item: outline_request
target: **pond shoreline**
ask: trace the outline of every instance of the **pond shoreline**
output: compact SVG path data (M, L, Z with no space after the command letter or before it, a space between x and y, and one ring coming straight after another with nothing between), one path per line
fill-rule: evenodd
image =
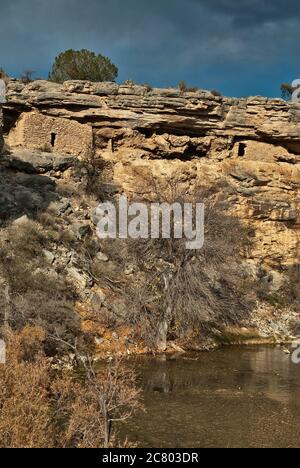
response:
M168 356L192 354L208 352L212 352L223 348L245 346L249 347L262 346L279 346L283 347L291 345L295 341L300 340L300 336L281 337L279 336L263 337L258 336L250 338L241 332L239 334L229 335L220 335L200 345L183 345L172 342L168 342L166 350L153 350L146 348L138 348L129 352L123 352L115 351L112 349L101 353L100 348L95 356L95 360L100 361L115 357L124 358L126 357L131 358L140 357L162 356L164 355Z

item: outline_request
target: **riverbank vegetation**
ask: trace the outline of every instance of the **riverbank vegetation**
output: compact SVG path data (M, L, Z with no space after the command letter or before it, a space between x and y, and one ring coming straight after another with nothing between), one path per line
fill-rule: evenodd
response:
M133 446L130 442L118 439L115 424L124 422L142 408L139 389L137 385L135 373L116 360L99 370L90 358L82 357L74 346L76 364L75 368L55 364L55 360L48 358L44 350L45 332L41 327L25 326L20 333L8 331L4 335L7 346L7 361L5 365L0 365L0 448L81 448L124 447Z

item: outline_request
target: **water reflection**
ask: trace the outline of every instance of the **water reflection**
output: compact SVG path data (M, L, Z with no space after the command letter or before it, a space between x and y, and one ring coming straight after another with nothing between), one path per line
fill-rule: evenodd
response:
M154 359L150 358L139 360L137 365L141 376L147 413L136 418L126 430L130 438L139 442L141 446L152 447L287 447L300 445L300 407L299 403L300 373L300 365L291 364L291 356L284 353L281 348L265 347L235 347L222 349L212 353L203 353L196 356L183 356L176 358Z

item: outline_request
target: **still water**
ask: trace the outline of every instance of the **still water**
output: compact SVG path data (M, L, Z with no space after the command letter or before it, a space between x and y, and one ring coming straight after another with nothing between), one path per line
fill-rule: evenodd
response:
M218 350L214 352L173 358L145 358L137 361L137 368L142 382L144 402L147 412L138 416L125 427L129 440L138 442L140 447L166 448L171 447L181 448L220 447L300 447L300 365L293 364L290 355L285 354L282 348L270 347L233 347Z

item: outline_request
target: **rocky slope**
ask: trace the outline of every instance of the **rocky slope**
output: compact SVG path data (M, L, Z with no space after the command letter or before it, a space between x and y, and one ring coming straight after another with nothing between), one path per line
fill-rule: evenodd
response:
M76 161L88 159L91 155L109 161L113 170L113 181L118 191L134 195L145 179L154 175L161 178L176 177L187 192L196 184L213 186L225 181L229 190L230 211L237 213L244 223L254 228L254 243L247 260L250 269L276 292L282 285L289 270L299 265L300 216L299 212L300 190L300 104L291 104L278 99L255 97L244 99L233 99L216 96L208 92L182 92L177 89L155 89L145 86L118 85L114 83L66 82L62 85L39 80L27 85L13 81L8 86L7 103L4 108L4 130L6 143L9 152L2 161L6 168L26 177L54 178L59 187L71 184L70 176ZM18 208L18 199L24 200L24 188L17 187L10 195L10 210ZM90 205L79 217L79 224L93 224L88 219L97 200L89 200ZM27 185L28 211L40 209L38 197L42 198L40 191L30 198ZM265 316L263 327L270 328L266 333L272 333L272 309ZM260 314L255 317L255 324L259 324ZM71 193L74 198L77 180ZM23 204L15 217L22 214ZM63 197L63 203L68 203L68 197ZM277 311L275 323L280 321Z

